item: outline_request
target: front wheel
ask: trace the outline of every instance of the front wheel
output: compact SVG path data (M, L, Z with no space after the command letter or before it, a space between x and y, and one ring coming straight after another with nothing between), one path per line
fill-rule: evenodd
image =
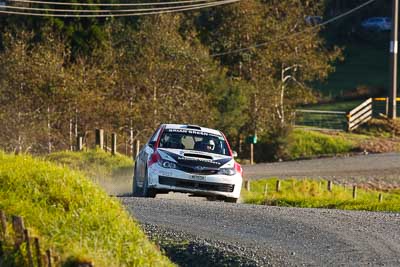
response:
M148 171L146 166L146 172L144 181L143 185L142 194L143 197L155 198L157 194L157 190L153 188L149 188L148 185Z

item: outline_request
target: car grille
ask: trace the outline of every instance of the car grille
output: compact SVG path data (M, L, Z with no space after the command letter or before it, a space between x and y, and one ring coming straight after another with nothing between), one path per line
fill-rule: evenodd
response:
M178 168L183 171L189 173L193 174L208 175L216 174L218 173L218 169L210 169L196 170L195 168L179 165L178 164Z
M213 191L226 192L233 192L234 190L234 185L232 184L225 184L215 183L196 181L182 179L169 177L161 176L159 176L159 183L165 185L173 186L191 189L196 189Z

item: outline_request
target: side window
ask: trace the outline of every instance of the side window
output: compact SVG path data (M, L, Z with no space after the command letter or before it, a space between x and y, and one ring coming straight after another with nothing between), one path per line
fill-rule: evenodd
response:
M162 127L160 126L154 133L150 139L149 138L149 143L152 142L156 142L157 140Z

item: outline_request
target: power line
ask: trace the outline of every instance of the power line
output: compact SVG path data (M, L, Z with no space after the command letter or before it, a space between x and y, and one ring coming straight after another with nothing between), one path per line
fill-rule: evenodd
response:
M98 14L94 15L78 14L62 14L44 13L40 13L22 12L14 11L0 10L0 14L19 15L33 16L44 17L50 17L73 18L95 18L116 17L139 16L146 15L150 15L161 14L194 10L211 7L219 6L227 4L236 3L242 0L221 0L215 2L204 4L193 5L192 7L184 7L186 6L174 7L168 8L167 10L153 9L154 11L145 12L141 12L122 14ZM4 8L8 7L0 7L0 9ZM24 8L26 10L30 8ZM43 8L42 11L46 11Z
M220 53L213 54L210 56L214 57L223 56L225 55L238 53L262 47L274 42L276 42L291 38L291 37L302 34L306 32L326 25L336 21L353 13L367 6L376 1L377 0L370 0L350 10L328 20L322 23L315 25L304 30L290 35L286 35L272 41L260 43L247 47Z
M4 8L14 10L28 10L32 11L53 12L59 12L82 13L110 13L114 12L118 13L129 12L143 12L152 11L173 10L182 8L201 7L206 6L214 3L218 3L222 1L227 1L225 0L214 0L203 4L184 5L180 6L166 7L148 8L126 9L111 9L107 10L103 9L91 9L93 10L85 9L81 10L75 9L65 9L43 8L34 8L30 7L12 6L7 6L2 8Z
M35 4L55 5L72 6L148 6L169 5L176 5L192 3L207 2L211 2L211 0L189 0L164 2L160 2L138 3L82 3L60 2L42 1L30 0L8 0L8 2L26 3Z

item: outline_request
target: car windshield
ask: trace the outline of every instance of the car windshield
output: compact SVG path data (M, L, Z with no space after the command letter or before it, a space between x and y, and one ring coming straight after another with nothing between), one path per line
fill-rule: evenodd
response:
M178 149L199 151L224 155L230 155L228 147L226 142L223 136L199 131L182 129L165 129L161 137L159 147L164 148Z

